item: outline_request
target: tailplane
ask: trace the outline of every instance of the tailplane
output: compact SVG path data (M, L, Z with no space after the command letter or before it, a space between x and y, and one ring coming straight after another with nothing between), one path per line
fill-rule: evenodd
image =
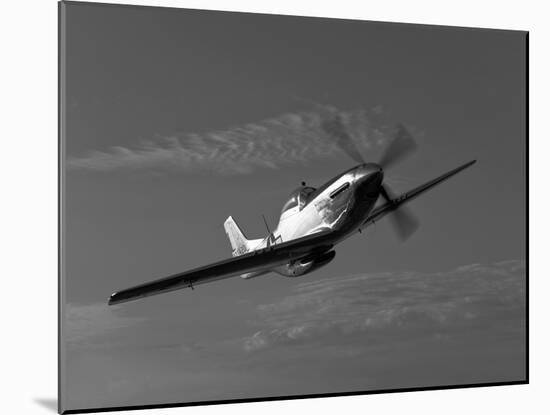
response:
M264 239L258 239L248 240L245 236L241 230L238 225L230 215L224 223L224 228L227 235L230 241L233 256L239 256L249 252L255 249Z

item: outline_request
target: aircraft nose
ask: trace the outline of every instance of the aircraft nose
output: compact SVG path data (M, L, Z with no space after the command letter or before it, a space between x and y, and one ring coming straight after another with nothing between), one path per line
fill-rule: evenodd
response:
M383 171L381 167L378 167L378 169L372 173L371 174L370 176L372 181L377 183L378 185L382 182L384 175Z
M375 181L381 182L384 174L381 166L375 163L368 163L361 166L361 170L360 173L363 178L370 182Z
M377 164L374 164L374 162L372 167L375 171L375 173L380 174L384 175L383 174L383 170L381 166Z
M371 199L377 197L380 191L380 187L382 183L384 175L383 170L380 166L374 163L369 163L362 166L359 175L360 175L357 182L357 192L358 196L361 200L366 199Z

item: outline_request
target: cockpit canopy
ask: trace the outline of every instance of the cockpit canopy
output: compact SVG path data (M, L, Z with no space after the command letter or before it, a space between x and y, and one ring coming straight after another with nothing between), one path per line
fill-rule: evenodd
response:
M312 187L304 186L299 187L299 188L292 192L289 198L282 208L281 215L287 211L297 206L301 210L306 204L309 200L311 196L316 189Z

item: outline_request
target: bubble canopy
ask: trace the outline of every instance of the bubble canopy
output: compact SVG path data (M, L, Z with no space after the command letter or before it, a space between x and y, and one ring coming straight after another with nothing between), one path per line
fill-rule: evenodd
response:
M281 213L282 214L289 210L298 206L300 211L304 207L312 193L316 190L315 188L306 186L301 186L293 191L290 195L287 201L282 208Z

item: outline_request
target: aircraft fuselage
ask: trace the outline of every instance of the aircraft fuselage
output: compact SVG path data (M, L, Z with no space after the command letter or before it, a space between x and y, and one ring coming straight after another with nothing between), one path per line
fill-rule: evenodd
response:
M260 241L252 250L262 249L278 243L290 241L301 237L328 230L336 231L339 235L340 241L348 237L359 229L376 203L380 193L380 188L383 178L382 168L373 163L359 165L337 176L317 189L302 194L299 188L295 195L296 201L289 200L290 206L282 212L277 226L272 233ZM242 278L252 278L273 271L285 276L294 277L310 272L331 261L334 257L334 251L306 260L295 261L266 271L243 274Z

